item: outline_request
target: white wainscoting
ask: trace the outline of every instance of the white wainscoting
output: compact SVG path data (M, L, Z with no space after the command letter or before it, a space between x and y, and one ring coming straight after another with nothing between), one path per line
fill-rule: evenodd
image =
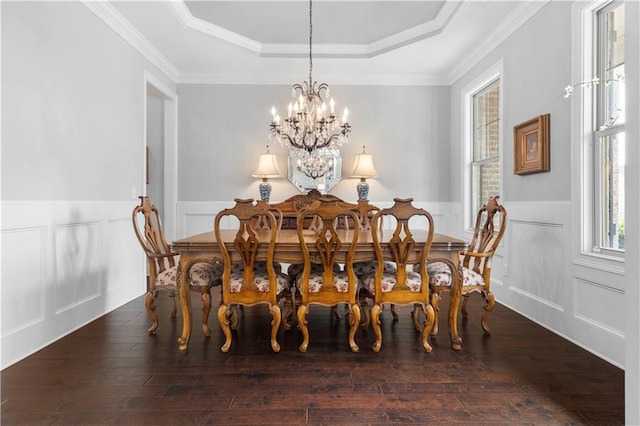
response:
M624 367L624 293L620 274L599 266L596 261L588 265L577 265L572 249L576 244L572 229L570 202L527 202L523 203L504 203L508 213L508 225L502 246L494 259L492 274L492 287L496 300L549 329L619 367Z
M2 368L7 367L69 333L140 295L146 291L144 255L134 235L131 220L131 212L136 203L130 202L2 201L2 228L0 234L0 243L2 247L1 326Z

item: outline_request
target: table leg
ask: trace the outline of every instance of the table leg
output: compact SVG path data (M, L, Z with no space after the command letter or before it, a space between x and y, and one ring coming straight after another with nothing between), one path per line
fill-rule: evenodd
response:
M181 337L178 339L179 349L183 351L187 350L192 326L192 315L190 303L188 277L189 261L188 257L183 253L180 258L177 281L178 285L178 292L181 308L183 320L183 328Z

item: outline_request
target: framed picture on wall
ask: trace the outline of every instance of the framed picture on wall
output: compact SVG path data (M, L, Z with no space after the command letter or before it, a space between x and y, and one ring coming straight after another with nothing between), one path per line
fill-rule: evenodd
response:
M514 174L519 175L523 175L541 172L545 172L550 170L550 151L549 147L550 141L550 114L544 114L527 121L518 125L514 126Z

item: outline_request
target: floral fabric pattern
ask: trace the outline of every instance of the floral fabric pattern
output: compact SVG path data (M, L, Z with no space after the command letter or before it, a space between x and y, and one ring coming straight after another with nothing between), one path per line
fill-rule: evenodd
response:
M346 272L339 272L334 274L333 284L338 292L348 292L348 277ZM315 293L319 292L324 283L322 273L312 272L309 277L309 290L311 293ZM296 279L296 286L299 291L302 285L302 274L299 274Z
M445 262L434 262L428 264L427 267L430 277L430 284L433 286L451 286L452 277L451 276L451 271ZM463 268L463 286L484 286L485 284L484 279L482 275L468 268ZM473 290L462 292L466 294Z
M270 284L268 273L266 271L260 272L254 268L254 283L260 292L269 292ZM230 277L230 284L231 292L239 292L244 284L244 276L242 268L241 270L232 271ZM276 280L277 283L276 292L278 295L288 287L288 277L280 273L276 273Z
M407 271L407 285L412 292L420 292L422 282L420 273L411 271ZM383 273L381 282L382 292L390 292L395 287L397 280L395 273L387 273ZM363 285L373 294L375 294L375 272L363 277L362 281Z
M221 278L222 272L222 266L219 262L214 264L207 262L197 262L190 268L188 280L190 286L195 287L207 287L212 286L215 282ZM177 286L177 265L176 265L158 274L155 283L156 287L165 286Z

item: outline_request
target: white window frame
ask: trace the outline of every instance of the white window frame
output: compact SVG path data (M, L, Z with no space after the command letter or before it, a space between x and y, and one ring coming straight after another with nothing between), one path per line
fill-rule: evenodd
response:
M596 183L595 147L596 125L599 119L596 115L594 89L577 87L571 95L572 139L577 143L572 148L575 167L579 172L574 184L574 193L578 194L579 202L576 214L579 220L574 223L579 227L576 234L580 236L578 243L578 253L586 258L592 258L611 272L623 273L624 252L614 250L600 249L596 234L599 230L596 192L600 189ZM579 2L575 3L573 16L572 65L571 84L591 81L597 76L597 45L596 41L597 23L597 12L612 0L596 0L587 4Z
M461 92L462 97L463 119L463 141L462 154L463 162L462 169L464 172L462 195L463 193L463 232L472 232L477 211L478 205L474 212L473 175L473 153L474 133L473 128L474 114L473 105L474 101L473 96L497 80L499 80L500 87L499 96L499 115L500 123L499 146L500 194L496 194L502 198L502 194L504 189L503 168L503 151L504 123L503 119L504 103L504 87L503 62L501 60L494 65L468 84L464 86Z
M604 203L602 179L605 173L603 169L603 160L597 161L596 155L594 154L594 203L593 207L594 211L593 236L593 251L616 257L624 257L624 250L620 250L603 247L602 234L604 221L602 212L597 208ZM596 75L600 75L601 82L596 88L599 97L597 107L594 106L597 123L599 125L606 123L609 118L602 115L605 110L605 88L603 67L604 52L600 48L594 54L594 65ZM612 125L604 129L595 130L593 133L594 143L594 153L596 152L601 149L601 143L604 138L611 137L615 137L625 132L624 123ZM616 7L621 3L611 1L596 9L595 14L602 12L607 13ZM602 47L606 41L606 35L601 32L597 38L598 42L596 47ZM602 28L605 23L603 17L594 16L598 28Z

